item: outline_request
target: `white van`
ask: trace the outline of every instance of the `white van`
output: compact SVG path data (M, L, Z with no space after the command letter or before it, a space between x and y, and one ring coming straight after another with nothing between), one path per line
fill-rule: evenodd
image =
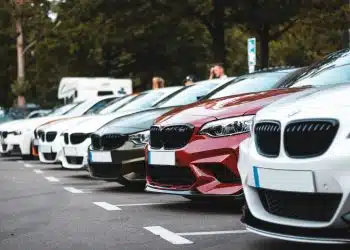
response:
M132 84L132 80L130 79L99 78L81 77L66 77L61 79L58 91L58 99L64 100L65 103L80 102L92 98L109 95L117 96L122 96L133 93Z

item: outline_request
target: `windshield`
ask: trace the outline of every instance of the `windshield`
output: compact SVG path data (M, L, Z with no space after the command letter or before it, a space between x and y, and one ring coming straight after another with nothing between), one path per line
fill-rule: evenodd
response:
M139 96L135 95L128 95L130 96L123 97L114 101L113 101L107 105L104 109L100 110L99 114L109 114L114 112L123 106L130 102L134 100Z
M162 91L158 89L159 90L153 91L151 91L139 98L138 98L132 102L129 103L124 106L117 111L123 111L136 109L145 108L151 108L153 104L161 98L166 96L166 95L171 93L168 91Z
M232 81L228 84L207 96L208 99L212 99L224 97L232 95L236 95L245 93L265 91L266 90L272 89L279 80L288 74L288 72L267 72L265 73L247 74Z
M157 107L167 107L185 105L193 103L197 101L201 98L206 95L212 90L219 85L219 82L209 82L205 83L201 83L192 85L182 89L174 95L172 95L168 98L165 98L161 103L157 104Z
M115 97L111 98L108 98L100 101L96 103L85 112L84 115L95 114L99 113L102 110L112 101L116 99Z
M49 113L48 116L56 116L63 115L67 113L75 107L79 105L81 103L73 103L69 104L59 107L52 112Z
M300 79L293 83L291 87L315 86L318 86L329 85L348 82L350 83L350 64L346 64L348 65L337 66L339 67L324 68L309 72Z

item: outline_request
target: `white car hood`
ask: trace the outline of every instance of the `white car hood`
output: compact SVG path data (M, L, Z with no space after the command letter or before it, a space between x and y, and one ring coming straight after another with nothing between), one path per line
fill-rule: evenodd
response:
M258 112L256 118L273 119L281 119L289 117L299 117L301 112L304 116L317 117L322 118L331 115L335 118L344 116L344 110L350 110L350 84L341 84L343 85L330 86L310 89L293 94L279 100L267 106Z
M51 131L55 131L59 133L64 131L68 129L74 128L75 124L79 123L83 121L91 119L91 116L84 116L80 117L76 117L65 119L59 120L52 123L41 126L38 129L42 130L46 132Z
M28 119L17 120L16 123L8 123L6 127L4 123L4 126L1 126L1 130L11 131L18 130L33 130L33 131L39 126L50 121L52 121L58 119L66 118L66 116L50 116L46 117L42 117L38 118Z

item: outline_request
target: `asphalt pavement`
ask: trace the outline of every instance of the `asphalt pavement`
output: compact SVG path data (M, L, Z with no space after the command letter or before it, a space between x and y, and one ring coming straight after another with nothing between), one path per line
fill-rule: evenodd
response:
M141 190L130 190L116 183L93 180L85 171L74 171L62 169L59 165L51 165L41 164L36 161L21 161L20 158L0 158L0 250L8 250L73 249L77 250L98 249L134 250L139 249L194 249L209 250L213 249L258 250L262 249L275 250L279 249L288 250L308 250L312 249L323 250L345 250L350 246L335 246L300 244L265 238L247 232L240 222L240 207L234 203L204 202L193 202L181 197L146 193Z

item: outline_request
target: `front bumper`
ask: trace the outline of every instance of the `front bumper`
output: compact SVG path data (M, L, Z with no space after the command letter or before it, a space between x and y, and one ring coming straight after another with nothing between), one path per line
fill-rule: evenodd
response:
M239 174L237 168L237 159L239 143L243 140L248 137L248 133L239 135L219 138L213 138L205 136L194 135L191 141L183 148L175 150L175 166L159 165L161 166L147 165L147 191L171 194L194 196L196 195L211 196L235 196L239 198L243 197L241 184ZM154 151L148 147L147 151Z
M38 152L40 162L45 163L52 164L63 161L62 160L62 154L63 140L60 136L56 136L55 140L51 142L44 142L40 140L39 139Z
M21 155L31 155L32 144L33 138L34 140L33 133L29 132L26 132L20 135L9 134L5 140L4 141L4 142L7 146L6 152L2 152L2 153L6 153L16 150L14 149L18 149L19 152L20 150Z
M108 151L111 156L111 162L94 162L90 159L88 159L88 167L90 174L93 178L105 180L112 180L118 181L122 177L129 181L140 182L145 182L145 162L144 147L142 146L137 147L131 142L126 142L123 146L119 148L114 150ZM99 152L93 150L89 147L89 156L93 152Z
M325 229L303 228L296 227L282 226L278 224L271 223L257 219L252 215L247 207L244 207L243 215L241 220L246 226L248 231L263 236L277 239L303 243L326 244L350 244L350 229L343 229L329 228Z
M257 153L253 139L248 139L241 143L240 148L240 155L238 165L242 180L246 201L250 211L253 217L260 222L259 226L247 222L248 228L256 233L268 235L271 237L282 238L295 241L324 243L341 242L349 242L350 238L350 221L346 222L343 217L350 212L350 173L348 164L350 159L347 153L347 147L342 146L332 153L329 152L319 157L300 159L293 159L283 156L272 158L263 157ZM282 198L275 199L274 207L276 203L278 210L266 206L266 202L260 193L267 189L269 194L274 193L283 193L285 196L294 197L289 199L293 204L287 202ZM289 171L293 173L294 177L287 176L290 180L288 184L280 179L276 178L276 174L283 173L287 173L281 171ZM300 197L307 197L326 200L324 202L316 205L309 200L305 199L300 200ZM330 232L345 232L346 238L342 237L337 237ZM303 173L311 173L311 177L303 181ZM273 230L267 225L278 225L277 229ZM263 172L253 170L257 167L264 170ZM300 174L302 178L295 178L295 174ZM287 231L278 231L278 228L285 228ZM315 235L308 233L312 231L319 232ZM265 173L265 177L258 176L262 173ZM338 197L335 199L329 199L329 197ZM333 205L329 207L328 206L332 201ZM272 173L272 175L266 175L266 173ZM282 175L281 178L285 179Z
M64 145L62 149L62 158L61 162L63 167L69 169L86 169L88 164L88 147L89 147L91 143L91 139L88 138L83 142L79 144L71 145Z

